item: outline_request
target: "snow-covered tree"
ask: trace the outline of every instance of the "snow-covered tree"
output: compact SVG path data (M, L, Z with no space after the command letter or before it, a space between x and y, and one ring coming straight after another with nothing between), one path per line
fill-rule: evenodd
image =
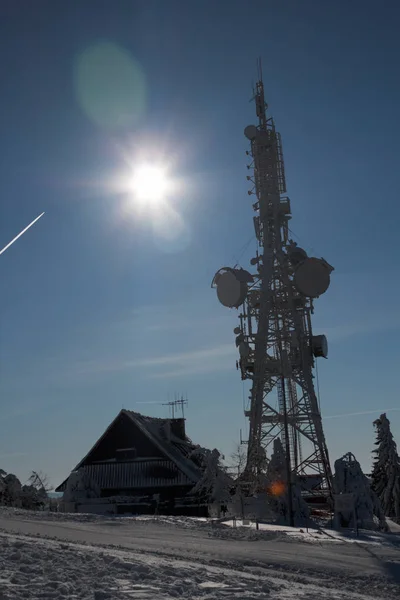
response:
M5 482L5 478L7 474L4 470L0 469L0 505L4 504L3 498L6 485Z
M100 487L98 485L89 475L84 469L80 469L71 473L68 479L67 486L63 496L64 502L77 502L77 501L100 497L101 493Z
M31 510L36 510L45 506L47 499L47 491L52 488L48 486L46 477L33 471L26 485L22 485L18 478L13 474L8 474L3 470L0 469L0 504L12 507L24 508Z
M16 507L21 507L21 492L22 488L21 483L15 475L10 473L2 477L2 481L1 485L2 491L2 496L1 501L5 506Z
M268 465L266 474L268 495L271 508L281 522L289 524L290 520L288 501L288 482L286 464L286 454L280 438L274 439L274 450ZM295 525L304 525L309 517L309 508L302 496L300 485L292 473L291 489L293 517Z
M372 473L372 487L380 500L384 514L389 517L400 519L400 459L397 451L397 447L390 429L390 422L387 418L385 413L378 419L373 422L376 429L377 439L375 445L378 447L372 452L376 455Z
M191 453L190 458L199 465L203 472L202 476L190 492L190 495L197 495L202 498L206 499L210 503L225 503L230 501L231 497L230 492L234 484L233 480L226 472L221 462L221 455L217 449L209 450L199 446Z
M338 522L343 526L354 527L358 524L359 527L366 529L374 529L378 523L380 529L387 530L387 526L379 499L372 489L367 478L363 473L360 465L352 453L347 453L341 458L335 461L334 490L335 494L352 494L354 498L353 508L349 506L349 510L336 511L336 517ZM354 522L355 518L358 523Z
M48 492L52 489L48 482L48 477L33 470L26 484L22 486L21 497L22 508L29 510L37 510L45 507L48 500Z

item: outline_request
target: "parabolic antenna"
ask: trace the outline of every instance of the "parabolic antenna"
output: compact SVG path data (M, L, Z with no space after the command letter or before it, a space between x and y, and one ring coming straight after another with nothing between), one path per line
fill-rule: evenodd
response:
M257 136L258 132L257 127L253 125L248 125L244 130L244 135L250 140L252 140Z
M313 353L315 357L320 357L327 358L328 356L328 344L327 339L325 335L316 335L318 336L313 336L312 341L312 345Z
M248 291L248 287L246 282L238 280L234 271L227 271L219 276L216 284L217 290L217 296L221 304L230 308L238 308L244 301Z
M329 269L320 259L314 258L307 258L296 270L294 276L294 283L299 292L305 296L312 298L316 298L326 292L330 284L330 274Z

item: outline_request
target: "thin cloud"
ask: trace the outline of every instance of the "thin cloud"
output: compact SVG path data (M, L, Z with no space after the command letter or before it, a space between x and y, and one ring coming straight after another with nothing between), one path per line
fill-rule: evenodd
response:
M189 368L181 369L170 371L163 372L154 374L153 377L154 379L169 378L183 378L181 377L203 374L208 374L230 370L233 368L233 364L231 360L219 363L207 364L202 364L194 365Z
M361 335L368 335L376 333L382 333L386 331L400 329L400 319L398 314L394 315L386 315L374 320L366 317L364 321L353 321L345 325L340 325L322 328L330 341L334 342L341 341L350 337Z
M194 329L195 330L202 329L221 323L221 317L193 317L193 315L188 316L176 315L169 316L165 315L158 320L152 320L154 321L144 326L146 331L151 332Z
M378 409L351 413L347 413L336 415L334 415L324 416L323 419L330 419L348 417L359 416L363 415L376 414L381 414L394 411L400 411L400 407L394 407L396 408Z
M180 371L184 373L193 372L201 372L206 373L224 366L216 361L234 354L234 346L231 344L224 344L186 352L166 354L159 356L144 358L136 358L128 361L124 360L113 362L94 362L86 365L79 369L79 373L112 372L140 369L157 369L158 373L153 374L156 376L163 367L176 367L169 373ZM160 374L166 376L169 374L164 372Z
M135 324L135 328L139 325L141 330L145 332L154 332L172 330L182 330L191 329L198 330L207 327L212 327L230 319L228 314L223 317L219 315L202 314L197 311L195 316L189 308L187 304L177 304L170 306L158 305L137 307L130 312L128 316L121 320L119 324L126 327L130 324Z
M142 359L133 363L134 366L142 367L140 366L148 367L166 365L188 363L193 363L200 361L208 360L210 358L225 356L232 354L234 347L232 344L226 344L208 348L206 348L189 352L175 354L171 354L147 359Z

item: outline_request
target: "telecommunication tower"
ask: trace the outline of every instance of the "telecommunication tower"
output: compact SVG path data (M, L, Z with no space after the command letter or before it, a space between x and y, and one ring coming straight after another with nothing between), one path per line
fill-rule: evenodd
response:
M313 335L311 323L314 299L325 293L330 284L330 275L333 269L323 258L311 257L291 239L288 223L291 218L291 205L286 193L285 175L281 139L273 120L267 113L260 61L258 67L258 80L254 93L254 98L258 125L248 125L243 132L250 143L250 149L246 153L250 158L248 181L252 187L248 193L254 200L254 228L258 246L255 257L251 259L252 273L241 268L222 267L214 276L212 286L216 288L218 300L226 307L240 309L239 326L234 329L239 356L237 364L242 380L249 380L251 385L248 408L244 413L249 420L249 435L244 479L253 490L262 488L268 457L268 448L279 435L286 450L289 490L295 476L302 476L321 492L331 496L332 476L319 406L313 383L316 357L327 357L327 341L324 335Z

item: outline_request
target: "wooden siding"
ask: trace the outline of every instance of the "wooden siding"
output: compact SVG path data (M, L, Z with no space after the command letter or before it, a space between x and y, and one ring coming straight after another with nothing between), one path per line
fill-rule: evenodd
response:
M143 461L123 463L109 463L88 465L82 468L99 485L102 490L113 489L138 489L192 485L189 479L182 473L178 470L173 462L168 460L153 460L151 461Z

